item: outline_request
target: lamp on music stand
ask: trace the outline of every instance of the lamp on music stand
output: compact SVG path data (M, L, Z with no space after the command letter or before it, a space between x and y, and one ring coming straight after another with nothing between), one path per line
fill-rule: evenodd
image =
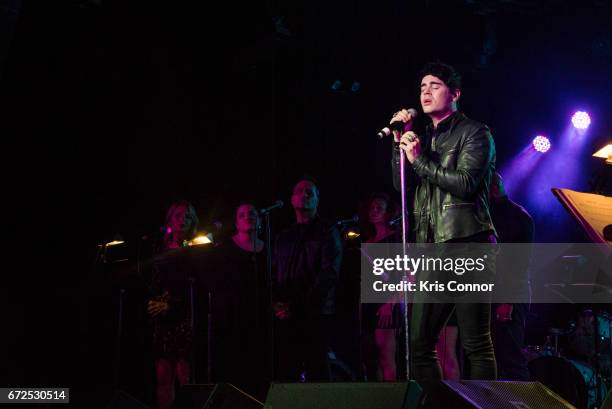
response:
M191 240L187 242L187 246L191 247L194 246L202 245L207 244L212 244L213 242L213 234L211 233L206 234L202 233L197 235Z
M101 263L106 264L124 261L126 260L125 249L126 241L119 235L115 235L112 240L98 244L98 249L94 261L94 265L97 263Z
M98 263L108 265L118 263L124 264L130 260L126 253L127 249L126 242L121 236L116 235L112 240L99 244L94 263L94 268ZM117 310L117 324L115 342L115 351L113 375L113 383L115 387L119 388L119 383L121 363L122 356L121 351L121 344L123 329L123 318L125 289L120 284L118 293ZM119 275L114 277L113 281L121 282L120 276L122 272L120 271Z
M601 167L597 172L590 184L592 189L593 193L604 194L610 195L609 188L610 190L609 180L611 179L612 167L612 142L597 151L592 156L596 158L606 159L605 160Z
M608 165L612 165L612 144L608 144L602 148L593 154L594 155L591 156L605 159L606 164Z

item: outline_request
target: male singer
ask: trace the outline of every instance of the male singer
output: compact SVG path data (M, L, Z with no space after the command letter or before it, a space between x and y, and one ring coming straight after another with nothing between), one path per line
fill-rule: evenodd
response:
M404 108L393 116L391 123L400 121L405 123L403 136L394 130L393 156L392 163L395 189L400 189L399 163L401 149L407 157L407 169L412 168L414 195L413 203L414 227L417 242L424 243L458 242L495 243L495 231L489 212L489 188L495 165L495 149L493 139L487 126L468 118L456 109L461 93L461 78L452 66L440 63L428 63L420 73L420 100L423 112L431 118L432 122L426 129L425 135L421 138L412 131L412 114ZM432 380L441 379L441 371L436 352L436 343L441 330L452 313L456 309L460 338L466 353L466 371L471 379L496 379L496 365L490 333L490 304L480 303L420 303L413 304L411 328L411 339L413 364L412 377L417 380Z
M319 188L311 178L304 177L294 186L291 201L297 222L277 235L274 261L276 268L273 308L277 319L275 328L277 364L276 379L284 381L330 381L331 375L328 360L328 353L335 311L336 289L342 258L342 246L338 230L321 219L317 210L319 202Z

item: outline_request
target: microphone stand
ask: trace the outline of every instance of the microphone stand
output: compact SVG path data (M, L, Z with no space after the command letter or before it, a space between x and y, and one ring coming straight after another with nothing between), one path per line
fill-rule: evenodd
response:
M213 317L212 306L212 295L211 291L208 291L207 304L208 304L207 325L207 374L206 378L208 383L212 383L212 321Z
M400 150L400 174L401 196L401 207L402 237L402 251L405 260L407 253L407 240L406 197L405 174L405 165L406 157L404 152ZM405 354L406 376L406 380L410 380L410 336L408 312L408 290L404 288L403 295L404 321L405 334L404 332L405 340ZM407 273L405 270L403 280L407 282L408 280Z
M252 245L253 250L251 254L251 258L253 265L253 271L255 279L255 301L253 306L255 313L255 325L258 327L264 324L265 320L260 319L262 311L260 302L262 298L260 283L259 279L260 275L258 260L257 243L260 229L259 218L253 236ZM271 251L268 238L270 234L270 229L268 217L269 213L266 211L266 245L266 270L265 285L271 285L271 273L269 274L271 263ZM271 304L270 300L267 300L269 305L266 310L268 312L266 316L271 324L273 320L271 312ZM271 344L270 349L273 354L273 345ZM270 360L268 364L274 361ZM265 297L265 289L264 293L263 297ZM269 367L267 371L271 371Z
M115 388L119 388L120 386L121 363L122 357L122 344L124 307L124 301L125 289L121 287L118 291L118 299L117 322L117 330L115 344L115 361L114 374L113 379Z
M189 283L190 312L190 324L192 335L195 339L196 332L195 317L196 312L195 303L195 293L194 288L195 278L192 274L188 279ZM196 383L196 367L195 348L191 348L190 365L190 380L192 383Z
M272 256L271 239L270 216L269 212L264 212L265 236L266 260L266 284L268 291L268 326L269 348L268 352L269 354L268 359L270 380L273 380L275 375L274 360L275 347L274 330L274 312L272 306L273 299L272 282Z
M123 287L123 283L120 282L117 292L117 304L116 319L117 317L115 340L114 351L113 384L113 388L120 388L120 381L121 383L120 374L121 374L122 346L124 311L124 298L126 290ZM99 244L92 268L93 272L98 263L107 264L107 244Z

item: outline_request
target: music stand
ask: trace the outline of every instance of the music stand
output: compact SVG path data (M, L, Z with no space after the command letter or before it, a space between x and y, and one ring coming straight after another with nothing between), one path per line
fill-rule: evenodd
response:
M612 249L612 242L606 239L604 231L612 218L612 197L603 196L598 194L578 192L572 190L559 188L551 188L552 192L572 217L582 228L593 243L598 243L607 244L608 248ZM599 408L604 397L600 396L601 384L601 370L599 360L599 333L597 311L594 311L594 329L593 333L595 352L595 368L594 374L596 381L596 402ZM593 286L597 286L597 283L592 283Z

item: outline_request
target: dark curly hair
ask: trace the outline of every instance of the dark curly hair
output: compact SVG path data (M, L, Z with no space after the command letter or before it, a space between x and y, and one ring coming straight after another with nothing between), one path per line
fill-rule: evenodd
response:
M366 199L362 201L359 210L359 215L361 236L364 241L374 236L376 233L374 226L369 221L369 212L372 202L377 199L384 200L387 204L386 214L387 220L391 220L400 213L400 208L396 201L391 198L387 193L381 192L372 192Z
M451 90L461 89L461 77L459 73L451 66L440 62L429 62L421 69L419 77L419 86L423 78L427 75L432 75L438 78L444 82Z

